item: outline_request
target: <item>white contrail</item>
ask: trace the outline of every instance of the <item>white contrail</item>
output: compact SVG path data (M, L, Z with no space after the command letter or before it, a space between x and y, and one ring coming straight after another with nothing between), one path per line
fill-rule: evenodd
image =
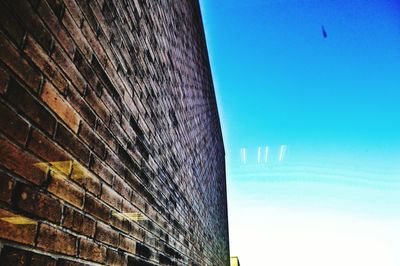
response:
M258 163L260 163L261 157L261 147L258 147Z
M281 145L280 150L279 158L279 162L283 161L286 150L286 145Z
M265 162L269 161L268 160L268 146L266 146L265 149Z
M240 153L241 153L240 157L241 155L241 162L245 164L246 162L246 152L245 148L241 148Z

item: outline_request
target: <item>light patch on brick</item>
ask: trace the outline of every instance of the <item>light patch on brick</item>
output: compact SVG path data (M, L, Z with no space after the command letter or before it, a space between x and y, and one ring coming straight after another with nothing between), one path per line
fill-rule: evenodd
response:
M11 224L20 225L36 225L37 223L37 222L28 218L21 216L12 216L8 217L4 217L0 218L0 220L4 221Z
M121 221L125 219L127 220L134 221L140 221L147 220L147 218L140 213L138 212L129 213L125 213L113 212L113 214L111 214Z

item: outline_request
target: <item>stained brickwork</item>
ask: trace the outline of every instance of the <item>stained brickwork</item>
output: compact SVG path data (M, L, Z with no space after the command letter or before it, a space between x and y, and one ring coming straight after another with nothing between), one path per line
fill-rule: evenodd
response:
M198 2L194 0L165 1L151 0L1 0L0 6L0 257L2 265L229 265L229 256L224 153L222 137Z

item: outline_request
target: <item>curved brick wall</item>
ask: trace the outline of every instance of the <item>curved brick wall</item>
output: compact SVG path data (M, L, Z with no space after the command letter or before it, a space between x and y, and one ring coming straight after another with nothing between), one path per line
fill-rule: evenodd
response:
M0 2L0 255L0 265L229 265L229 254L224 149L198 1L92 0L5 0Z

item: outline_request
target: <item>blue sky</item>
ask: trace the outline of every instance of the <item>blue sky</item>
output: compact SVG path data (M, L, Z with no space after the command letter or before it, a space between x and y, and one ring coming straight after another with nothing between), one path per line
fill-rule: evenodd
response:
M353 1L337 0L247 0L200 0L214 82L225 141L231 242L231 254L239 256L243 265L293 265L293 261L266 255L262 251L264 246L274 247L274 254L287 253L299 254L292 257L297 265L329 265L322 259L331 257L332 265L379 265L372 262L380 261L382 266L399 265L400 235L400 15L400 1L390 0ZM298 251L307 246L318 247L324 256L304 256L308 250ZM349 253L343 248L345 242L363 247L361 254L356 249ZM278 248L283 239L296 245L283 245L282 250ZM304 225L318 223L319 229L311 229ZM323 39L321 25L325 27L328 37ZM244 163L242 148L246 150L246 159ZM323 249L320 244L332 243ZM253 242L253 249L249 249L249 241ZM380 250L373 254L368 250ZM293 234L279 233L289 231Z

